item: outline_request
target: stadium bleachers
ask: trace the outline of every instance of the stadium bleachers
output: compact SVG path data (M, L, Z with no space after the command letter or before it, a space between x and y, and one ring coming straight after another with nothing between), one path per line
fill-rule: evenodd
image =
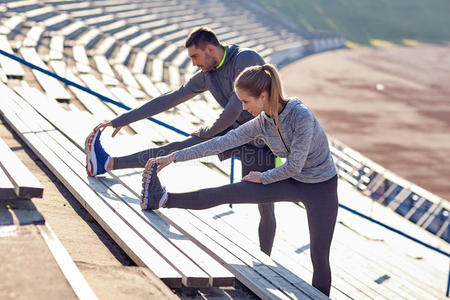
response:
M171 287L188 286L224 286L232 284L235 277L263 299L319 299L324 297L308 284L312 273L305 209L293 203L276 205L278 228L273 255L269 258L258 250L257 228L258 222L257 208L249 205L224 206L199 212L162 210L157 213L141 212L137 198L140 188L140 170L115 171L97 179L85 177L83 148L85 137L96 124L122 114L125 110L71 86L67 86L42 73L26 68L2 55L0 63L5 76L2 89L7 98L0 106L3 115L17 132L136 263L148 267ZM225 2L217 0L212 5L200 0L180 1L91 1L87 2L47 0L43 1L8 1L1 13L0 48L59 75L130 107L135 107L185 82L196 69L190 63L183 45L185 37L193 27L206 24L217 31L219 38L228 43L240 42L259 50L264 57L279 65L308 54L342 47L343 40L337 35L294 30L268 18L268 24L259 22L250 9L228 10ZM401 238L341 210L339 216L332 252L333 283L331 297L337 299L440 299L445 292L448 258ZM436 247L448 252L449 231L448 202L398 177L337 141L331 143L334 158L339 168L341 202L396 226ZM229 163L207 158L189 166L189 172L208 179L200 184L193 178L188 178L186 167L182 165L166 169L161 175L171 192L229 183ZM161 114L157 118L189 132L213 122L221 110L208 93ZM121 154L130 153L129 149L117 146L134 144L133 151L182 139L181 135L145 120L129 125L134 135L123 134L115 140L105 140L105 147ZM54 100L78 102L85 108L85 112L70 112ZM409 246L408 250L398 247L403 243ZM80 124L82 129L74 129L73 124ZM36 26L36 20L45 27ZM177 231L167 229L173 225Z

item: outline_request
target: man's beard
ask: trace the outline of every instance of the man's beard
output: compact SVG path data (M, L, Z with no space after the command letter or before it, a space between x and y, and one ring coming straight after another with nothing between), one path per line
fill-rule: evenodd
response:
M207 53L205 59L207 64L205 66L206 68L205 72L211 71L213 69L218 66L219 62L215 60L213 56L209 56Z

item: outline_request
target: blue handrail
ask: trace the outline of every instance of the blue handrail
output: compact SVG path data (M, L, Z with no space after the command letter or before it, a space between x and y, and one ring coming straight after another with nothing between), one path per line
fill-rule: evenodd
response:
M0 49L0 54L4 55L25 65L33 69L35 69L41 72L65 83L65 84L73 86L99 98L100 99L118 106L126 110L131 110L131 108L123 104L83 86L58 75L50 71L46 70L23 59ZM339 204L340 207L383 227L398 234L424 246L445 256L450 257L450 253L444 251L419 240L401 231L350 208L342 204ZM147 118L147 119L158 124L185 136L190 136L190 134L175 127L158 120L152 117ZM450 290L450 267L449 272L446 295L448 298ZM232 159L232 169L230 181L233 182L234 170L234 159Z
M105 96L90 89L76 83L58 75L50 71L44 69L21 58L0 49L0 53L29 67L37 70L45 74L55 78L60 81L64 83L75 87L97 97L102 100L113 104L126 110L131 110L131 108L127 106L122 103ZM185 136L190 136L190 134L170 125L163 122L152 117L149 117L148 119L158 124Z

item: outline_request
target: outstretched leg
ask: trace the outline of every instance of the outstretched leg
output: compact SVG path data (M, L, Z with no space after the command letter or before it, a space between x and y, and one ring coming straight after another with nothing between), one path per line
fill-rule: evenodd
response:
M113 169L138 168L144 167L148 160L148 159L167 155L173 152L201 143L205 140L195 136L191 136L185 140L177 142L170 143L161 147L149 149L126 156L113 158Z

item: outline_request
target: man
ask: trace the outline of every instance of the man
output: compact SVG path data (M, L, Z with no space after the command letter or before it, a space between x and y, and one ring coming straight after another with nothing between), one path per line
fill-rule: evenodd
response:
M190 58L193 64L201 69L185 84L178 89L155 98L138 108L124 114L111 121L98 125L88 137L86 141L87 162L86 167L89 176L94 176L116 169L144 167L148 159L169 154L175 151L189 147L218 135L222 135L228 131L239 126L253 118L251 114L243 110L241 102L234 92L233 84L236 77L247 67L257 65L263 65L264 61L258 53L249 49L241 49L237 45L225 46L221 45L213 31L203 26L190 33L185 43ZM112 135L114 137L122 127L139 120L152 116L169 109L207 90L209 90L216 100L224 109L216 121L211 126L192 133L190 137L183 141L168 144L162 147L147 150L122 157L113 158L108 155L100 144L101 131L108 126L115 128ZM266 145L256 141L218 155L221 160L235 156L240 156L242 165L242 177L252 171L262 172L275 167L275 157ZM259 228L260 247L263 252L270 255L274 238L276 225L273 203L258 204L261 217Z

